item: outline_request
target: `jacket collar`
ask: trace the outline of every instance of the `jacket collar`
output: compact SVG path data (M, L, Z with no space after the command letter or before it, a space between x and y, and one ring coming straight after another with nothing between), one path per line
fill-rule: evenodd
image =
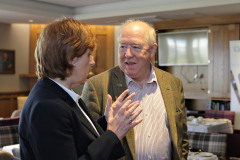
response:
M168 80L164 75L164 71L157 69L155 69L158 81L162 94L165 106L166 109L169 122L170 129L172 141L174 144L175 142L174 146L179 146L178 143L178 138L176 135L177 131L176 120L176 112L178 112L175 102L174 93L172 88L169 82L169 78Z
M127 89L127 87L125 79L124 73L119 67L115 67L112 71L110 75L110 83L113 83L111 84L113 87L114 97L112 97L114 102L121 94L123 92Z

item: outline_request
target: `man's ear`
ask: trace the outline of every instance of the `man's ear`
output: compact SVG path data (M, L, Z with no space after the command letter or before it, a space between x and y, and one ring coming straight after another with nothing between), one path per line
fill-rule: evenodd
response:
M157 51L157 47L158 47L157 43L154 43L151 48L150 53L151 51L151 55L150 55L152 59L154 57Z

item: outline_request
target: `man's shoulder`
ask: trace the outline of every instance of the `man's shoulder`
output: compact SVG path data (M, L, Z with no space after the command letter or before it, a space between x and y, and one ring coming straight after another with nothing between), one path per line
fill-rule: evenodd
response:
M180 79L176 77L172 74L163 70L156 67L154 67L154 70L157 77L159 77L170 80L180 80Z

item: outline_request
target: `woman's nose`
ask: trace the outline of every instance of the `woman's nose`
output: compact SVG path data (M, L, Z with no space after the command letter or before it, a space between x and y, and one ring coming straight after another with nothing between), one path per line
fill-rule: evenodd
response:
M90 66L94 66L95 64L94 57L92 56L90 56Z

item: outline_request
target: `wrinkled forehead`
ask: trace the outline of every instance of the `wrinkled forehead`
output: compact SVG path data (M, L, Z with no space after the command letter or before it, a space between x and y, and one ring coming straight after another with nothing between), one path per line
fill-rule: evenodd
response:
M138 39L125 39L123 38L119 40L119 44L134 45L143 45L147 44L144 40Z
M147 36L147 31L144 27L137 25L132 25L130 24L128 25L123 28L121 33L120 34L119 39L119 43L126 43L139 44L143 44L147 43L146 34Z
M131 32L135 34L144 34L148 32L150 28L148 25L142 22L131 22L133 23L126 24L123 26L122 26L121 30L121 34L123 34Z
M127 33L129 34L129 32L136 34L147 34L145 33L149 30L149 26L146 25L146 24L138 22L134 22L136 23L132 23L125 25L122 29L122 34Z

